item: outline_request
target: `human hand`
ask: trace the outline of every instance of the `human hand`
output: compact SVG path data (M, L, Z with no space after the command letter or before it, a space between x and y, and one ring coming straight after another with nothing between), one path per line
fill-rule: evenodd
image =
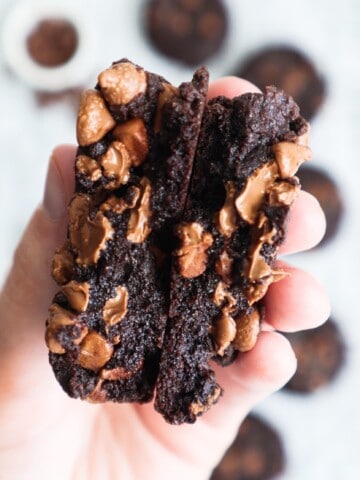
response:
M274 330L292 331L314 327L322 323L329 315L329 305L322 287L308 274L281 262L281 268L291 273L291 276L271 286L265 299L266 313L265 326L253 351L240 355L232 365L226 368L215 366L218 382L226 390L221 401L193 425L170 426L153 410L152 405L116 404L101 404L93 405L71 399L61 392L48 364L44 333L47 309L57 288L50 279L50 265L55 248L63 242L66 226L66 208L74 188L73 171L75 147L62 146L55 149L50 163L43 202L30 221L15 255L14 264L0 296L0 367L1 371L0 404L0 479L104 480L153 479L207 479L235 435L241 421L256 404L286 383L295 370L296 361L288 341ZM281 247L281 253L286 254L310 248L320 240L325 228L324 217L316 200L302 191L292 208L286 243ZM257 89L242 79L226 78L213 83L210 89L210 96L221 94L231 97Z

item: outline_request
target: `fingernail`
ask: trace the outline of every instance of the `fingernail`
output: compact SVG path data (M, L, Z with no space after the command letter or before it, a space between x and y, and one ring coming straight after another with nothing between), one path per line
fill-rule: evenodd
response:
M53 154L50 160L48 168L45 187L43 201L43 206L44 210L50 218L50 219L55 221L60 219L64 216L67 207L66 203L65 194L63 183L60 172L57 167L56 160L54 154Z

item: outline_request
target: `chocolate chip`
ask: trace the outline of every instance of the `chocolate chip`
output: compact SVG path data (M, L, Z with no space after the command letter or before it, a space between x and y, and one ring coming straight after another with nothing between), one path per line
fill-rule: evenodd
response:
M77 32L72 23L66 20L58 18L46 18L38 23L38 24L30 34L27 40L27 44L28 52L36 63L46 67L57 67L69 61L76 51L78 43L78 37Z
M332 320L328 320L323 326L313 329L301 332L293 333L286 335L294 349L298 364L295 374L285 387L286 389L305 393L312 392L330 383L338 374L343 364L345 355L345 345L340 331L336 323Z
M129 62L114 63L110 68L105 70L99 75L98 80L101 90L106 101L111 105L116 105L127 104L133 101L136 96L145 93L147 85L146 75L144 70Z
M270 479L282 472L284 468L284 452L281 440L278 433L268 424L261 419L253 415L249 415L243 422L233 443L229 448L220 462L213 472L210 480L265 480Z
M115 121L108 110L104 100L100 93L98 91L89 89L83 92L81 98L77 121L77 137L79 145L84 146L88 146L98 141L116 125Z
M207 256L206 252L213 242L212 236L209 232L205 232L201 224L195 222L188 224L183 224L177 227L176 232L181 241L181 246L175 253L178 260L178 266L181 276L188 278L193 278L202 274L206 268L207 264Z
M146 33L154 45L161 53L190 65L199 64L216 53L222 45L227 31L227 13L223 3L219 0L150 0L146 8L145 25Z
M279 46L277 47L270 47L259 51L250 56L235 70L235 74L248 80L254 83L262 90L269 85L273 85L284 90L287 94L291 95L300 107L301 113L308 120L312 118L317 112L325 100L326 94L326 84L324 79L317 70L311 59L298 50L287 46Z
M316 197L324 211L326 219L326 231L324 236L319 245L322 246L335 237L338 231L344 212L344 207L342 197L337 185L329 173L322 169L312 166L305 165L300 168L297 174L302 185L302 189L310 193Z

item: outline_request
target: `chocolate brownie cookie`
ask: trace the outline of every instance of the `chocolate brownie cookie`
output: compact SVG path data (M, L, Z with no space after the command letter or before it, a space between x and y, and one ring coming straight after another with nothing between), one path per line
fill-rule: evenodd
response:
M297 370L285 387L286 389L304 393L310 393L330 383L336 377L344 363L346 347L341 333L336 323L330 319L323 325L317 328L301 332L286 334L293 348L298 361Z
M268 480L278 475L284 470L285 464L285 456L282 442L277 432L270 425L260 418L254 415L249 415L243 422L233 443L228 449L220 463L214 470L210 480Z
M303 116L309 120L314 116L325 100L326 92L326 87L325 80L317 70L312 61L300 51L292 47L280 46L274 46L259 51L247 58L244 62L235 72L235 74L252 82L262 89L269 85L274 85L293 97L300 107Z
M196 65L202 63L217 52L223 44L227 29L227 12L221 0L150 0L146 8L145 19L145 30L152 44L162 53L174 59L179 60L189 65Z
M156 388L155 408L172 424L191 423L217 401L222 392L210 364L212 358L224 366L231 363L238 352L248 351L254 346L259 332L263 309L261 301L270 284L283 278L285 273L273 267L277 251L284 238L287 213L299 188L295 173L300 164L311 157L308 141L308 125L293 100L273 87L260 94L248 94L232 99L217 97L205 105L208 77L206 69L198 69L191 81L176 88L157 75L147 72L125 59L99 74L97 87L82 94L77 126L78 148L75 166L76 188L69 207L69 224L66 241L56 252L53 263L53 277L61 287L54 299L47 322L46 339L50 352L50 362L58 380L68 395L94 401L150 401Z
M294 175L299 165L312 156L307 144L307 125L293 100L274 88L267 88L265 94L246 94L231 100L221 97L211 100L205 109L189 193L182 219L174 230L178 240L173 256L169 317L164 341L156 390L155 407L170 423L192 422L218 400L222 392L209 362L213 358L222 364L227 364L234 359L236 351L245 352L254 346L259 332L262 313L261 301L270 284L283 278L285 273L273 267L278 248L284 239L287 214L299 188L298 180Z
M81 101L77 125L78 149L75 166L76 190L69 207L69 224L67 238L64 244L56 253L53 263L53 277L61 287L51 306L46 331L46 339L50 352L50 362L58 380L68 395L95 401L147 401L151 399L158 370L160 352L168 310L168 286L166 280L169 234L175 221L180 218L185 202L207 89L208 75L204 68L197 70L192 81L175 88L159 76L147 72L127 60L121 60L100 74L96 89L84 91Z
M307 191L317 198L324 212L326 219L326 229L324 237L317 247L325 245L330 240L334 238L338 232L339 228L344 212L344 207L342 198L338 187L335 181L330 174L323 169L313 166L306 166L301 167L297 175L299 177L303 190Z

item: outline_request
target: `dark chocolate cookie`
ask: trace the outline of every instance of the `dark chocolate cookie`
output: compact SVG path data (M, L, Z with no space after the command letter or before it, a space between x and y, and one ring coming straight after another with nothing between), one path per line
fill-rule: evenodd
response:
M345 353L345 347L344 340L336 323L332 320L328 320L325 324L317 328L296 333L286 334L295 352L298 362L297 369L294 375L285 387L286 389L305 393L312 392L330 383L336 377L344 363Z
M335 237L338 232L344 211L343 201L339 190L335 180L331 177L330 173L320 168L313 166L305 165L300 168L297 174L304 190L316 197L325 213L326 221L326 229L324 237L318 246L322 246Z
M227 12L221 0L150 0L146 6L145 23L145 30L150 40L159 51L170 57L190 65L196 65L202 63L217 52L220 48L226 35L227 25Z
M311 60L300 51L291 47L282 46L265 48L248 57L238 68L234 73L254 83L262 90L269 85L274 85L279 88L284 90L287 94L291 95L300 107L303 116L309 120L314 116L324 102L326 94L326 86L324 78L319 73Z
M147 72L126 60L116 63L99 75L97 89L84 91L81 101L77 126L77 134L79 145L75 165L76 191L69 207L69 223L67 239L55 255L53 263L53 277L61 287L52 304L46 330L46 339L50 352L50 361L59 382L70 396L85 398L92 401L149 401L153 394L168 309L168 285L163 281L167 270L166 258L169 247L169 232L184 208L207 88L208 74L204 68L196 72L192 81L175 88L158 76Z
M283 445L278 433L265 421L254 415L249 415L243 422L233 443L229 448L221 461L212 474L210 480L269 480L279 474L284 470L285 460Z
M150 401L156 388L155 408L172 424L191 423L217 400L222 393L209 362L213 359L223 365L231 363L239 352L249 351L254 345L259 332L263 309L261 302L270 284L283 278L285 273L273 267L279 245L284 241L287 213L300 186L295 174L300 164L311 157L308 141L308 125L293 100L275 87L267 88L264 94L248 94L232 99L217 97L205 105L208 77L206 69L196 71L192 81L175 88L162 78L122 59L100 74L96 88L82 94L77 125L78 149L75 166L76 188L69 207L69 223L66 241L56 252L53 263L53 277L61 288L53 300L46 328L46 341L50 351L50 362L58 380L68 395L94 401Z
M301 143L306 140L307 125L293 100L274 88L267 88L265 94L246 94L231 100L221 97L211 100L205 109L189 193L182 219L174 231L179 240L173 255L169 318L162 351L159 376L156 389L155 408L171 423L193 422L216 401L222 393L209 362L213 357L220 363L229 363L229 358L234 359L234 351L246 352L254 346L259 332L262 313L261 301L270 284L283 278L285 273L272 267L279 246L284 239L287 214L299 188L295 173L300 163L311 158L311 150Z

